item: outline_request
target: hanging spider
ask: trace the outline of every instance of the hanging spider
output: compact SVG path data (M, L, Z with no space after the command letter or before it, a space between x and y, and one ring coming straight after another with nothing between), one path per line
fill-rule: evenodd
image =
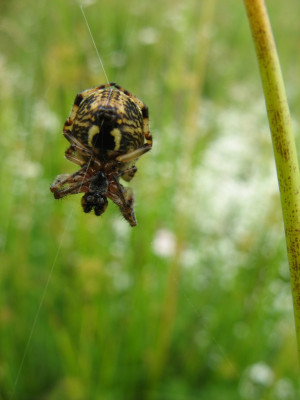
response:
M77 95L71 112L64 125L63 134L71 144L65 153L67 159L81 167L78 171L72 174L62 174L57 176L50 188L56 199L62 198L68 194L85 193L81 201L83 211L87 213L93 210L96 216L103 214L107 207L109 198L118 206L125 219L133 226L137 225L134 209L134 199L132 189L122 186L119 180L131 181L137 170L135 163L138 158L151 149L152 145L152 137L149 130L148 108L145 104L129 92L115 83L108 83L82 92Z

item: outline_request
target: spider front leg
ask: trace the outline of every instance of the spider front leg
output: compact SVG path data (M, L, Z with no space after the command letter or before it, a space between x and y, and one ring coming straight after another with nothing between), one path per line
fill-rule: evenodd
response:
M88 149L84 147L75 145L71 145L65 152L65 156L68 160L77 165L82 166L89 162L91 162L90 161L92 157L92 152Z
M145 144L139 148L122 155L117 156L116 159L119 163L129 163L129 165L136 161L138 158L150 150L151 150L151 145L147 144ZM128 182L132 179L137 171L137 168L134 164L126 169L121 171L118 175L119 176L123 179Z
M133 166L120 172L118 175L120 177L127 182L131 181L134 176L135 175L137 171L137 168L134 164Z
M79 151L86 155L92 155L92 153L91 149L82 144L71 132L67 131L64 130L63 133L64 137L69 141L71 145Z
M116 160L120 162L125 163L138 159L141 156L147 152L151 150L152 146L153 145L145 144L144 145L137 149L125 154L117 156L116 159Z
M74 194L82 192L86 192L89 188L85 185L90 182L91 179L86 179L86 174L87 170L85 166L84 167L72 174L61 174L57 176L50 187L50 191L54 194L55 199L59 199L64 197L69 194Z

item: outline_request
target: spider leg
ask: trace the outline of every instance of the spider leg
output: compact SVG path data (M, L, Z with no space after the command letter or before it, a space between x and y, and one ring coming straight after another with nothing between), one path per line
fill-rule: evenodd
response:
M120 155L116 157L116 160L120 162L125 163L135 160L145 153L149 151L149 149L150 151L152 146L148 144L145 144L139 148L132 151L128 153Z
M66 139L70 142L71 146L84 155L89 156L90 156L93 154L92 150L85 146L68 131L63 131L63 134Z
M134 210L134 199L133 192L131 188L123 187L118 180L116 175L115 178L110 183L109 188L106 194L106 196L112 200L119 208L124 218L128 221L131 226L136 226L137 224L136 218Z
M82 152L80 148L78 150L77 146L73 145L71 145L65 152L65 158L77 165L82 166L88 162L91 159L92 155L90 152Z
M87 171L86 167L83 167L79 170L72 174L61 174L57 176L50 187L50 191L54 194L55 199L62 198L69 194L74 194L88 191L88 186L85 185L90 182L92 178L88 177L86 180Z
M131 167L126 169L119 172L118 175L120 177L122 177L122 179L128 182L132 179L137 171L137 167L134 165Z
M92 150L88 148L80 143L75 137L68 133L63 132L66 138L71 144L71 145L65 152L65 158L77 165L82 166L88 162L92 160L91 159L93 155Z

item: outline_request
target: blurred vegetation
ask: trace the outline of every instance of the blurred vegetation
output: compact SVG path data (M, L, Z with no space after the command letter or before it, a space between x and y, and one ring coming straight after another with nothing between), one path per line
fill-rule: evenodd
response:
M84 400L88 399L191 400L277 399L290 400L299 398L299 374L287 259L276 177L267 119L254 51L242 1L230 0L225 2L189 0L184 2L171 0L85 1L85 11L108 77L140 97L149 107L154 144L153 151L139 160L137 175L130 185L135 191L138 226L131 229L112 203L101 218L84 214L80 206L80 196L72 196L56 202L48 189L56 174L74 171L76 167L63 158L67 143L60 132L78 91L106 82L77 1L13 0L0 3L0 81L1 87L0 128L1 181L0 214L0 399ZM295 0L269 0L267 3L284 75L292 116L299 114L300 96L297 85L299 65L300 3ZM298 132L298 122L295 118L294 127Z

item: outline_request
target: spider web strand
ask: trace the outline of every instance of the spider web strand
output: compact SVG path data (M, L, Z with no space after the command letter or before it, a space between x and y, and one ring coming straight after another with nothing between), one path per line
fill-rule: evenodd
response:
M102 69L104 73L107 83L109 83L109 80L104 67L100 54L97 47L92 33L87 19L84 11L83 6L84 5L80 4L80 8L84 19L88 30L93 44L99 61Z

